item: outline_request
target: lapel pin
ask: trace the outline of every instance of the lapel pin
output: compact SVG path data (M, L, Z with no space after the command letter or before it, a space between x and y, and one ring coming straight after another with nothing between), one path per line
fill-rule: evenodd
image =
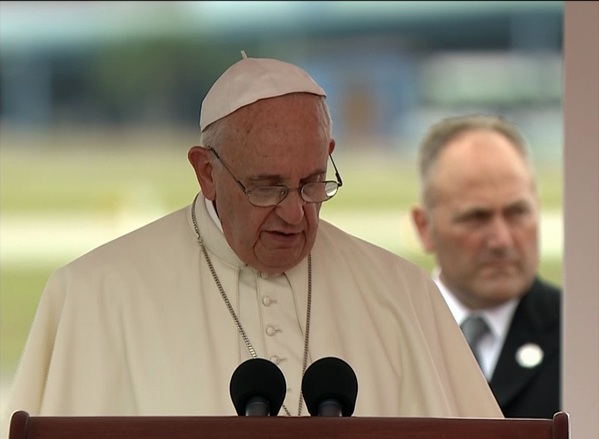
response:
M528 343L521 346L516 353L516 359L518 363L521 367L528 368L532 368L538 365L542 362L544 354L541 348L536 344L532 343Z

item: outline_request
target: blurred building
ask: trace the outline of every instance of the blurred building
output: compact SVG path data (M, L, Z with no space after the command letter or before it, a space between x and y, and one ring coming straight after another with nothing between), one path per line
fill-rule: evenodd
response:
M32 2L0 1L0 126L45 129L73 125L196 125L199 105L209 86L226 67L238 59L242 49L253 57L276 57L305 66L329 93L336 137L350 148L374 147L390 151L410 151L426 127L439 116L474 111L498 111L517 122L543 156L560 156L562 143L562 60L563 2L555 1L357 1L296 1L86 2Z

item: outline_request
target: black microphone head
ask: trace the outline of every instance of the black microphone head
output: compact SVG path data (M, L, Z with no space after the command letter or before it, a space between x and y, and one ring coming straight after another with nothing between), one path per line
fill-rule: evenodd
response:
M240 364L231 376L230 385L230 394L234 405L238 415L242 416L245 415L246 408L249 400L256 397L264 398L269 404L269 414L276 417L283 403L286 392L286 382L282 372L273 362L260 358L252 358Z
M312 416L317 416L319 411L320 404L328 400L332 400L336 401L341 405L342 411L342 416L351 416L353 413L357 396L358 386L357 378L351 366L343 360L335 357L326 357L318 360L311 364L307 369L302 380L302 390L304 399L308 410Z

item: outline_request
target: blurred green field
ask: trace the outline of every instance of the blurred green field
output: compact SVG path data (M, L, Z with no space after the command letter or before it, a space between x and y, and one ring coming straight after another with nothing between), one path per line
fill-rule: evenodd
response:
M123 229L111 229L104 234L94 232L92 219L97 218L100 224L127 220L126 227L132 228L189 203L197 191L197 183L186 158L187 149L197 140L195 132L146 131L142 133L83 132L52 137L6 133L0 134L0 223L2 236L0 242L0 369L3 382L9 381L15 368L45 282L52 271L94 245L93 238L99 240L120 234ZM322 217L347 226L351 232L377 243L428 269L432 268L432 259L421 252L415 242L406 212L415 203L418 191L413 160L408 156L385 154L379 151L336 151L335 159L345 183L336 198L323 206ZM539 167L539 178L544 209L560 214L562 205L562 177L561 164L552 163ZM542 257L541 275L559 284L562 279L561 253L553 251ZM60 219L63 228L56 226ZM56 246L56 253L48 250Z

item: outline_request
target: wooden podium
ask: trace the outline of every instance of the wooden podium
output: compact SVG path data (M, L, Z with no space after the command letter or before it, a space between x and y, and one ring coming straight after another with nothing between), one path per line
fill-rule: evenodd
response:
M557 412L552 419L504 419L448 418L354 417L329 418L325 417L252 417L162 416L29 416L28 412L18 411L11 418L9 439L193 439L221 439L225 438L248 439L336 438L353 439L562 439L570 438L569 415L564 412Z

